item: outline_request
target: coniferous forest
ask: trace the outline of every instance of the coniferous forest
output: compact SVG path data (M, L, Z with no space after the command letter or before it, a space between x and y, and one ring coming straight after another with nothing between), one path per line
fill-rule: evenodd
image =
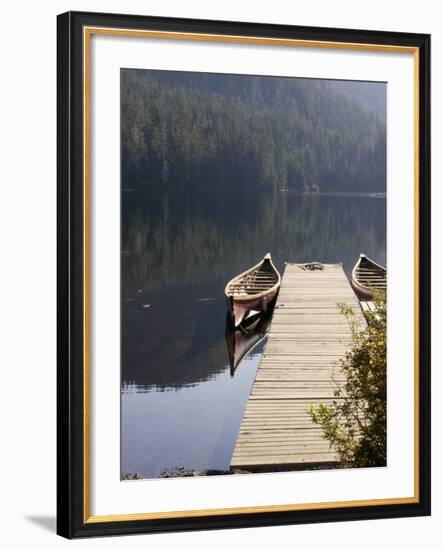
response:
M121 115L122 187L163 191L237 190L248 189L258 191L286 190L306 192L385 192L386 156L386 133L385 84L318 80L281 77L255 76L121 69Z

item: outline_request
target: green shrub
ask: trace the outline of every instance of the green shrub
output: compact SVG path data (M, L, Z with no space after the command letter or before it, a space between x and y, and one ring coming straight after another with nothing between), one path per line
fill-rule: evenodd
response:
M354 313L344 306L340 305L342 311L346 316L352 327L353 341L351 349L338 364L345 375L345 381L335 392L336 399L328 406L322 403L318 406L310 406L310 412L313 422L322 426L324 438L329 441L330 445L336 452L342 465L346 467L386 466L386 393L387 389L386 380L386 303L385 294L379 292L373 300L377 307L377 312L367 314L368 324L366 328L356 321Z

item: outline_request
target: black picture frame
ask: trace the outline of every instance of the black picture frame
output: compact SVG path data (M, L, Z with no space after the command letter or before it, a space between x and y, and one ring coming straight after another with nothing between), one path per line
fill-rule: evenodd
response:
M69 12L58 16L57 63L57 174L58 186L57 209L58 214L57 265L58 278L57 295L58 304L57 325L58 360L57 385L57 533L68 538L209 529L213 529L419 516L430 515L430 213L430 36L426 34L401 33L202 20L75 12ZM419 58L419 103L418 178L419 184L418 223L419 265L419 342L418 355L419 367L418 388L419 437L418 460L418 497L415 502L284 511L215 514L192 517L161 517L146 519L90 521L86 512L88 495L85 489L85 425L84 402L88 398L84 367L85 345L84 328L85 217L83 189L84 167L84 27L99 27L254 37L258 37L351 44L381 45L414 48Z

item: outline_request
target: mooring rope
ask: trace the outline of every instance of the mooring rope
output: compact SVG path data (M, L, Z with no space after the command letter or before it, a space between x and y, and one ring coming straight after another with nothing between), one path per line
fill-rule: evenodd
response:
M311 263L300 264L298 267L303 270L306 271L322 270L324 269L324 265L322 263L318 262L309 262Z

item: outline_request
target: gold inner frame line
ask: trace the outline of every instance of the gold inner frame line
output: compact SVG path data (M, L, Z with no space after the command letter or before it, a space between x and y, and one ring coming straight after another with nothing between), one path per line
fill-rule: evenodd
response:
M249 37L232 35L124 29L101 27L83 27L83 81L84 105L83 162L84 176L83 180L84 240L83 276L84 292L84 334L84 398L83 409L84 431L84 480L83 491L84 523L94 523L158 519L189 518L236 514L330 509L357 506L377 506L399 504L419 503L419 309L419 62L419 49L415 47L391 45L272 38L268 37ZM362 51L398 53L412 53L414 65L414 345L414 495L409 497L277 505L224 508L95 516L91 515L90 443L90 310L91 306L90 295L90 167L91 163L90 152L91 62L91 38L94 34L99 35L146 38L223 42L294 47L323 48Z

